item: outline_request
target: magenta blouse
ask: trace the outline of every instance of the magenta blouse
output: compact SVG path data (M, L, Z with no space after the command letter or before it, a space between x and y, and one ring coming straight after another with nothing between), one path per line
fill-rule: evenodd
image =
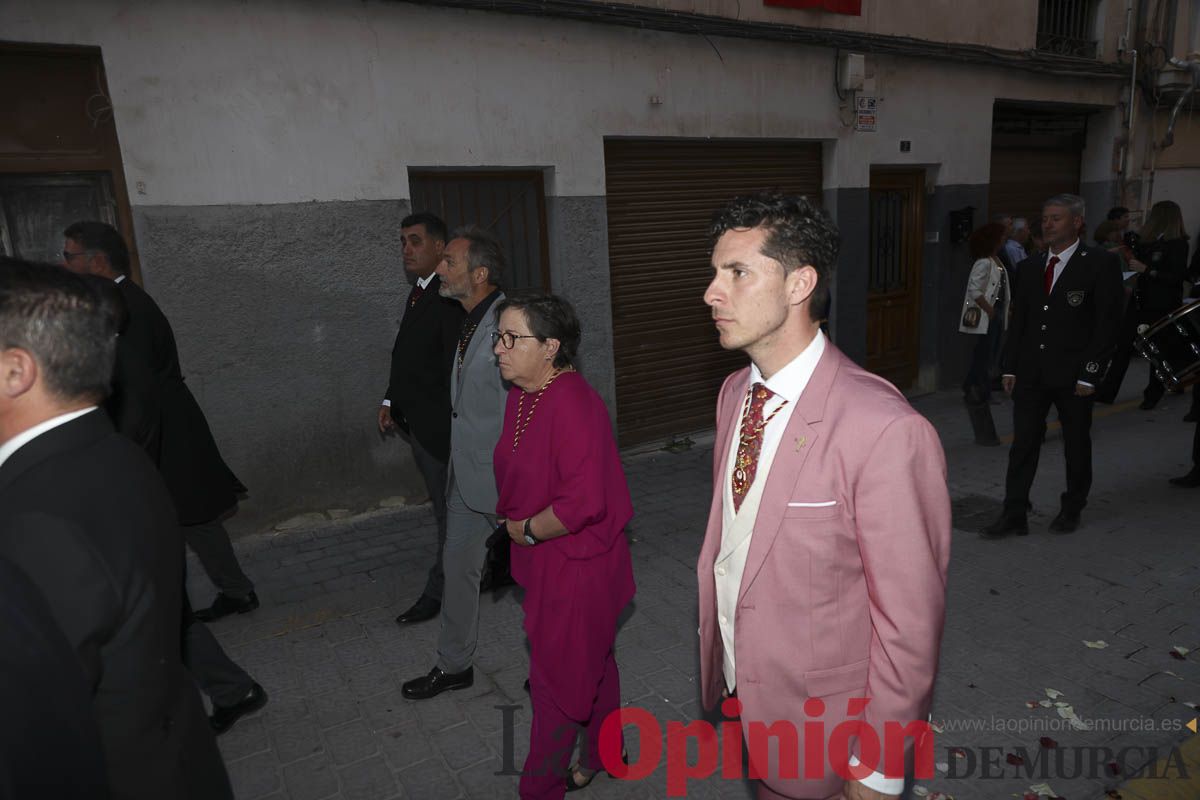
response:
M629 547L623 530L634 512L606 406L592 387L576 372L563 373L545 390L514 451L513 442L520 388L513 386L508 396L504 426L493 457L499 496L496 514L505 519L527 519L550 505L569 533L531 547L511 545L511 572L524 591L525 628L531 647L531 672L550 687L552 699L569 718L586 720L607 658L615 640L617 617L635 591ZM531 393L525 399L526 414L535 395Z

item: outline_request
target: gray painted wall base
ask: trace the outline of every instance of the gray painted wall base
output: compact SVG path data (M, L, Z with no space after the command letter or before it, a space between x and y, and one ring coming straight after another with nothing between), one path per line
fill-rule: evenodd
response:
M923 370L927 364L934 366L935 384L925 387L930 390L954 388L960 385L968 369L972 338L958 331L967 282L973 262L966 242L951 244L949 217L950 211L974 206L974 228L987 222L988 184L939 186L926 199L926 231L939 233L939 244L925 244L925 272L923 285L921 361Z
M134 207L134 217L145 285L173 324L185 376L206 414L224 457L251 491L234 525L242 528L304 510L371 505L387 495L425 496L407 445L394 436L382 440L376 428L377 409L388 382L389 355L402 312L406 283L401 264L398 222L409 209L405 201L363 201L252 206Z
M831 329L832 338L838 348L858 364L865 364L866 352L867 297L869 260L869 222L870 216L869 189L860 187L825 192L825 204L838 226L841 237L841 247L833 284L835 306L833 310Z

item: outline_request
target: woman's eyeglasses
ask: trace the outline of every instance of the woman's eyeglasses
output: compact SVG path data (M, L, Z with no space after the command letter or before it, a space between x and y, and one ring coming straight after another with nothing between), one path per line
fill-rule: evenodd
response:
M493 332L491 335L492 345L495 346L497 342L502 342L505 349L509 350L513 349L518 339L530 338L535 339L540 338L534 335L520 335L509 332Z

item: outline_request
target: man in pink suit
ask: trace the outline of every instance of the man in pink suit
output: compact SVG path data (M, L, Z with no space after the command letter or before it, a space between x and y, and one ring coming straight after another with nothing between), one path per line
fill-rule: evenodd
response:
M884 743L887 724L928 720L942 630L951 521L944 455L935 430L890 383L856 366L826 339L813 312L826 306L839 235L826 213L803 198L765 193L733 200L714 220L713 279L705 294L724 348L743 350L753 363L727 378L718 399L711 513L698 564L702 703L709 710L731 695L739 706L744 739L750 744L752 777L759 770L758 798L890 798L902 793L905 778L857 739L847 747L830 742L830 733L845 720L862 720ZM779 721L798 735L775 738L768 764L754 763L754 736ZM780 765L779 747L798 748L799 774ZM824 742L806 741L818 723Z

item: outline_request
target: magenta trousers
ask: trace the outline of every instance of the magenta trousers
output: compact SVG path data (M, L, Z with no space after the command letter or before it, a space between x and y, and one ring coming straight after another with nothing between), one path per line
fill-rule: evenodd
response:
M542 671L531 667L530 689L533 711L529 751L519 783L519 797L523 800L560 800L564 797L566 776L578 732L582 726L586 734L580 761L587 770L604 769L599 754L599 732L604 719L620 707L620 689L618 667L610 649L588 720L575 720L567 717L552 700L546 686L539 678Z

